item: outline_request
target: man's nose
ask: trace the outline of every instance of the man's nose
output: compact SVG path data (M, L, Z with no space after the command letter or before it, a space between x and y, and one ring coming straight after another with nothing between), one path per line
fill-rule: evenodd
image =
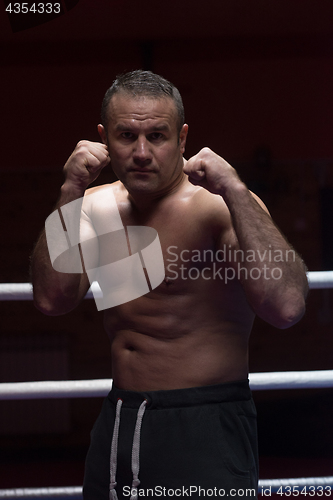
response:
M142 164L146 165L147 164L152 160L152 157L149 145L149 141L144 137L138 137L137 142L136 140L135 145L133 153L133 158L135 162L136 163L141 165Z

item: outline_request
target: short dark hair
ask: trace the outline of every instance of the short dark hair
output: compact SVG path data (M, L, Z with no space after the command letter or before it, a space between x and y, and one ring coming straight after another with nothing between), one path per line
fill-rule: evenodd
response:
M107 91L102 102L101 115L101 121L104 127L107 128L107 108L112 97L117 93L124 92L134 97L139 96L146 96L151 98L158 99L167 97L173 99L175 104L178 116L178 131L179 133L185 121L184 108L181 96L179 90L170 82L161 76L153 73L150 71L136 70L131 72L125 73L117 76L111 87Z

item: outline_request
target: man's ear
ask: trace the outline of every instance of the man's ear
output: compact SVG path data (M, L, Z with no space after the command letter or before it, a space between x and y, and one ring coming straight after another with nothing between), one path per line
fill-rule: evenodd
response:
M97 128L102 141L106 146L107 144L107 136L106 131L103 125L101 124L99 124Z
M183 155L185 151L186 142L188 131L188 125L186 124L184 124L180 132L179 138L180 150Z

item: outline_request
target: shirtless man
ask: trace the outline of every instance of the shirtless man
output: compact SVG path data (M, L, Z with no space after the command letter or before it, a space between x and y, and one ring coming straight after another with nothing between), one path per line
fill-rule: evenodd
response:
M183 157L188 129L184 119L180 95L173 85L162 78L149 72L136 71L118 78L106 95L102 106L102 123L97 127L103 144L80 141L64 167L65 177L57 207L61 207L88 194L100 193L104 186L87 189L105 166L111 165L119 180L111 185L123 226L150 226L157 231L164 256L165 278L159 286L139 298L105 310L105 327L111 343L113 388L95 425L87 458L84 494L86 500L148 496L203 496L210 489L218 496L244 497L246 488L256 494L258 475L255 411L248 385L248 341L255 314L278 328L286 328L296 323L304 314L307 281L303 263L275 226L261 201L248 190L235 171L226 161L206 147L187 161ZM60 273L52 269L45 237L42 233L32 257L34 297L37 308L47 315L60 315L72 310L84 297L90 285L86 274ZM102 215L85 196L84 226L93 231Z

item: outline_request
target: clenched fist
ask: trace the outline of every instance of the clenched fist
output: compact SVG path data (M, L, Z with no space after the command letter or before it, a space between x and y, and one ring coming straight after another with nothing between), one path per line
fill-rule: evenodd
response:
M109 164L110 160L107 146L101 143L82 140L78 143L75 149L64 166L65 184L80 191L84 191L99 175L102 169Z
M218 194L223 196L227 189L241 183L241 181L238 176L236 170L221 157L208 148L207 147L202 149L199 153L188 160L183 167L184 173L188 175L189 180L192 184L201 186L214 194Z

